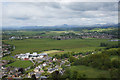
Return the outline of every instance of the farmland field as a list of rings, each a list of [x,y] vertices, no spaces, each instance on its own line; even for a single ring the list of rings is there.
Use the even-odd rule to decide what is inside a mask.
[[[8,66],[19,67],[26,68],[33,65],[34,64],[30,61],[26,61],[18,60],[10,64],[5,65]]]
[[[62,52],[64,51],[56,50],[50,50],[42,52],[43,53],[51,54],[52,53]]]
[[[92,51],[96,49],[103,48],[105,47],[100,47],[100,43],[103,42],[111,44],[117,44],[117,42],[112,42],[107,39],[77,39],[65,40],[61,40],[45,39],[26,39],[24,40],[6,40],[3,42],[10,44],[15,45],[16,49],[12,52],[12,55],[23,53],[30,52],[40,52],[44,50],[59,49],[65,50],[63,51],[66,52],[73,52],[71,51],[76,52],[83,52]]]
[[[17,60],[13,58],[14,57],[8,56],[6,56],[1,59],[3,60]]]
[[[95,28],[91,30],[82,30],[85,32],[96,32],[94,31],[99,32],[109,31],[116,30],[116,28],[109,28],[105,29],[99,28]]]

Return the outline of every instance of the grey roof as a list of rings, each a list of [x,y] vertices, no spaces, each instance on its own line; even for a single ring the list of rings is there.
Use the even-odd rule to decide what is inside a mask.
[[[41,78],[46,79],[44,78],[48,78],[45,76],[41,76]]]
[[[40,53],[42,54],[37,54],[43,56],[48,54],[46,53]]]
[[[40,77],[41,73],[38,73],[38,71],[35,75],[36,77]]]

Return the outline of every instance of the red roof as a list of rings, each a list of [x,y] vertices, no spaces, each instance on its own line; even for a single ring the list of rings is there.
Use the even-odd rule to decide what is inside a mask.
[[[24,58],[24,60],[29,60],[29,58]]]

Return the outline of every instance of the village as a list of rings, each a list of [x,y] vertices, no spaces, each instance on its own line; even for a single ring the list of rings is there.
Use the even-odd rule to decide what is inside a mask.
[[[65,58],[61,59],[57,57],[53,56],[54,57],[50,57],[47,53],[39,53],[39,54],[36,52],[34,52],[32,53],[18,54],[14,56],[15,59],[23,61],[29,61],[33,63],[33,65],[26,68],[16,67],[11,66],[7,67],[4,65],[6,65],[12,62],[8,60],[2,60],[2,68],[1,66],[2,73],[3,75],[1,76],[8,78],[18,79],[27,78],[31,78],[33,74],[34,75],[35,75],[36,78],[41,80],[42,79],[46,79],[50,76],[49,75],[56,71],[58,71],[62,76],[65,71],[65,67],[66,68],[71,66],[71,62],[69,58]],[[73,55],[73,57],[77,59],[78,58],[80,57],[78,56],[83,57],[84,57],[88,55],[90,53],[85,53],[87,54],[83,55],[79,53],[80,54]],[[93,52],[92,54],[94,54]]]
[[[50,55],[46,53],[40,53],[36,52],[30,53],[31,52],[26,53],[22,54],[24,53],[13,55],[15,56],[10,56],[11,55],[11,51],[9,50],[14,50],[15,48],[15,46],[10,47],[12,46],[8,44],[3,44],[4,48],[3,49],[3,56],[9,56],[11,57],[17,61],[29,61],[34,65],[29,66],[25,68],[20,67],[6,66],[7,65],[12,63],[15,61],[9,60],[1,60],[1,68],[0,68],[2,71],[1,73],[3,78],[21,79],[26,78],[31,78],[33,74],[34,75],[35,75],[36,78],[41,80],[42,79],[46,79],[50,76],[49,75],[56,71],[60,71],[59,72],[62,76],[65,71],[65,67],[66,68],[71,66],[71,62],[69,58],[70,57],[67,57],[63,54],[64,57],[62,58],[57,57],[56,55],[52,57],[48,56]],[[83,55],[79,53],[80,54],[73,55],[73,57],[77,59],[78,58],[80,57],[78,56],[84,57],[88,55],[90,53],[86,53],[86,55]],[[24,64],[19,64],[22,65]]]
[[[33,65],[26,68],[16,67],[10,66],[8,67],[4,66],[13,62],[9,60],[1,60],[2,63],[0,65],[3,65],[1,66],[2,74],[1,72],[3,78],[4,77],[16,79],[29,78],[31,78],[32,75],[36,75],[34,76],[39,79],[43,79],[47,78],[50,74],[56,71],[60,71],[58,72],[62,74],[64,73],[64,66],[70,66],[70,62],[69,62],[68,58],[61,60],[63,59],[52,58],[54,57],[49,57],[47,53],[42,53],[38,54],[37,52],[33,52],[31,55],[31,53],[19,54],[15,55],[14,58],[14,59],[24,61],[29,61],[33,63]],[[9,51],[10,49],[8,48],[11,48],[10,45],[2,45],[7,47],[2,49],[7,51],[6,52],[7,54],[4,53],[4,56],[12,54],[10,52],[9,54],[7,53],[11,51]]]
[[[4,39],[13,40],[17,40],[32,39],[39,39],[48,38],[57,40],[61,40],[76,39],[85,39],[89,38],[104,39],[113,39],[117,37],[117,36],[106,33],[94,32],[83,32],[79,33],[69,32],[65,32],[61,33],[58,35],[49,35],[43,36],[43,34],[38,34],[40,35],[36,34],[34,36],[32,35],[33,36],[22,35],[16,36],[12,35],[14,36],[9,36],[9,34],[5,34],[5,32],[3,32],[3,36],[4,34],[8,36],[9,37],[3,37],[3,41]],[[49,33],[52,34],[52,33],[53,32]],[[46,34],[48,33],[43,33]]]

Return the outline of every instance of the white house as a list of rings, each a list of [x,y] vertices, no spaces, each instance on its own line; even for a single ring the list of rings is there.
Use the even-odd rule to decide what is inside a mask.
[[[48,64],[44,63],[43,62],[43,66],[46,66]]]
[[[47,57],[47,53],[44,53],[38,54],[35,52],[32,54],[29,53],[16,55],[18,57],[16,58],[25,59],[30,59],[28,60],[37,59],[41,59],[45,57],[46,55]]]

